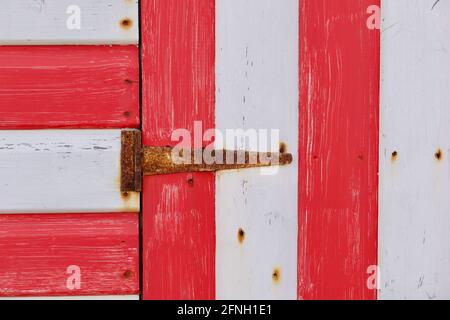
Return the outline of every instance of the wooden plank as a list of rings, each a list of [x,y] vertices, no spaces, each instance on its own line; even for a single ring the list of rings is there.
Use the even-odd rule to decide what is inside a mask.
[[[450,91],[448,85],[450,81],[450,60],[446,48],[450,48],[450,1],[441,1],[398,0],[394,1],[382,1],[382,63],[380,141],[380,194],[379,253],[381,276],[380,299],[450,299],[450,197],[450,173],[449,169],[450,133]]]
[[[93,46],[80,47],[72,46],[60,46],[40,47],[21,46],[17,47],[0,47],[0,129],[77,128],[133,128],[139,126],[139,74],[138,49],[134,46],[115,46],[111,47]]]
[[[139,293],[139,223],[138,214],[90,214],[32,215],[0,215],[0,297],[65,296],[132,295]]]
[[[214,1],[200,0],[181,1],[177,0],[151,0],[142,4],[143,37],[142,42],[143,85],[142,90],[144,111],[142,115],[143,141],[149,145],[162,146],[175,144],[171,138],[172,132],[176,129],[184,128],[193,133],[194,120],[202,121],[205,129],[214,128],[214,88],[215,84],[214,71],[215,52],[214,15]]]
[[[216,17],[217,21],[216,40],[217,62],[216,126],[224,135],[227,129],[279,129],[281,141],[285,143],[288,151],[294,154],[294,163],[287,167],[280,168],[276,174],[263,176],[260,169],[218,173],[216,183],[216,214],[217,260],[216,265],[217,299],[295,299],[297,295],[297,209],[298,71],[298,0],[273,1],[269,0],[251,0],[243,1],[217,0]],[[274,149],[279,150],[279,144],[275,144]]]
[[[377,291],[367,286],[370,268],[377,265],[377,201],[379,68],[379,31],[369,29],[366,24],[371,15],[366,13],[370,5],[380,5],[378,0],[317,0],[302,2],[300,14],[303,19],[300,24],[300,96],[299,239],[299,258],[298,275],[300,299],[374,299]]]
[[[81,44],[85,45],[112,44],[137,44],[139,31],[138,8],[138,0],[79,0],[75,1],[69,0],[3,0],[0,15],[0,45],[28,45]]]
[[[172,131],[184,127],[192,133],[195,120],[202,121],[205,129],[214,128],[215,58],[215,2],[210,0],[149,0],[141,3],[142,38],[143,116],[143,141],[145,145],[161,146],[177,144],[171,138]],[[182,174],[157,177],[146,177],[144,181],[143,206],[143,299],[213,299],[215,294],[214,197],[214,175],[210,173],[188,175]]]
[[[143,195],[143,298],[155,300],[178,299],[214,299],[215,281],[214,277],[215,243],[214,216],[214,178],[209,174],[177,174],[175,175],[148,177],[144,178]]]
[[[9,131],[0,131],[0,203],[0,213],[36,213],[127,212],[139,212],[140,195],[136,192],[131,192],[124,196],[120,191],[120,170],[121,130],[46,130],[28,131],[13,130]]]
[[[119,300],[139,300],[139,295],[114,295],[110,296],[70,296],[48,297],[14,297],[4,298],[0,297],[0,301],[7,300],[54,300],[58,301],[67,300]]]

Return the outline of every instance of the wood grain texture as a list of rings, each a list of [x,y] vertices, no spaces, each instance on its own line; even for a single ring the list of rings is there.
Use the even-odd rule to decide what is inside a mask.
[[[121,130],[34,130],[28,131],[10,130],[0,132],[0,213],[57,213],[108,212],[139,212],[140,196],[138,192],[130,192],[125,196],[120,191],[120,172]]]
[[[72,46],[20,46],[16,47],[0,47],[0,129],[76,128],[133,128],[139,126],[139,74],[138,49],[134,46],[115,46],[111,47],[93,46],[80,47]]]
[[[379,261],[381,273],[380,299],[450,299],[450,169],[450,107],[450,58],[448,52],[450,45],[450,1],[414,0],[383,1],[382,3],[382,41],[381,46],[382,60],[380,134],[380,203],[379,238]]]
[[[138,44],[139,23],[138,16],[138,0],[19,0],[2,0],[2,10],[0,10],[0,45],[40,45],[95,44],[119,44]],[[128,22],[123,22],[126,18]],[[77,21],[79,17],[79,25]]]
[[[143,143],[152,146],[172,146],[177,143],[170,140],[173,129],[184,128],[192,131],[195,120],[202,121],[205,129],[214,128],[215,62],[215,2],[210,0],[150,0],[141,3],[142,40],[143,118]],[[182,174],[157,177],[145,177],[143,197],[143,299],[214,299],[215,292],[214,175],[210,173],[188,175]]]
[[[380,5],[378,0],[317,0],[313,1],[301,1],[300,46],[300,105],[299,236],[298,295],[300,299],[374,299],[377,291],[367,288],[367,267],[377,264],[377,202],[379,75],[379,31],[367,29],[366,22],[369,16],[366,12],[370,5]]]
[[[299,13],[297,0],[217,0],[216,15],[217,88],[216,99],[216,127],[225,134],[227,129],[262,130],[280,129],[280,138],[286,145],[287,151],[293,153],[294,161],[291,165],[279,168],[273,175],[262,175],[261,169],[218,172],[216,180],[216,212],[217,258],[216,263],[217,299],[297,299],[297,246],[298,142],[298,33]],[[259,151],[278,151],[281,146],[277,143]],[[251,149],[250,145],[233,147]],[[259,137],[259,142],[268,137]]]
[[[0,297],[47,296],[131,295],[139,293],[139,269],[138,254],[139,250],[138,229],[139,220],[137,214],[72,214],[50,215],[0,215]],[[78,266],[80,270],[80,289],[70,290],[67,285],[68,279],[71,275],[67,273],[69,266]]]
[[[142,4],[142,30],[142,64],[143,70],[142,79],[143,111],[142,118],[143,142],[148,145],[159,146],[173,145],[171,138],[174,129],[185,128],[192,133],[195,120],[202,121],[204,129],[214,128],[215,76],[215,29],[214,0],[150,0]]]

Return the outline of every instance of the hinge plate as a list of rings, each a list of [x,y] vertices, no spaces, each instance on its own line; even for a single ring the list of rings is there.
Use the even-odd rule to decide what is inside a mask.
[[[159,175],[189,172],[214,172],[222,170],[228,170],[245,169],[259,167],[266,167],[278,165],[287,165],[293,162],[293,158],[292,154],[286,153],[277,153],[218,150],[207,150],[203,149],[197,150],[182,149],[176,150],[171,147],[142,147],[141,132],[138,130],[122,130],[121,169],[121,192],[142,191],[142,175]],[[188,161],[174,161],[173,153]],[[203,155],[207,152],[211,157],[212,161],[205,161]]]
[[[141,162],[142,149],[141,132],[138,130],[123,130],[121,134],[121,192],[128,192],[135,191],[139,192],[142,191],[142,160]]]

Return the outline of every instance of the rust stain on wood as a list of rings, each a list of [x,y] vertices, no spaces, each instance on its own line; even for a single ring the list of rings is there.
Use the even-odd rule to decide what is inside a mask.
[[[123,274],[123,278],[126,279],[130,279],[134,278],[134,272],[130,270],[126,270]]]
[[[272,276],[273,282],[277,284],[280,283],[281,279],[281,270],[279,268],[275,268],[273,271]]]
[[[392,163],[395,163],[398,159],[398,153],[399,152],[396,151],[392,152],[391,159]]]
[[[443,152],[440,148],[436,151],[435,155],[435,159],[438,161],[441,161],[443,158]]]
[[[189,186],[193,187],[194,185],[194,179],[193,175],[189,175],[187,181]]]
[[[133,23],[132,19],[131,19],[127,17],[123,18],[120,22],[120,25],[122,29],[126,30],[130,30],[132,28],[133,24]]]
[[[282,142],[281,141],[279,148],[280,155],[281,154],[283,154],[287,152],[287,147],[286,143]]]
[[[238,239],[239,243],[243,244],[242,243],[244,242],[246,234],[244,230],[241,228],[239,228],[238,233]]]
[[[141,192],[142,188],[142,175],[150,176],[179,173],[200,172],[214,172],[222,170],[231,170],[292,164],[293,159],[292,154],[286,153],[286,145],[279,147],[284,153],[279,153],[265,152],[265,153],[241,151],[215,150],[197,149],[198,150],[178,149],[170,147],[142,147],[141,132],[138,130],[122,130],[121,139],[121,162],[120,175],[122,198],[127,199],[126,193],[133,191]],[[194,182],[192,178],[188,180],[188,184],[192,186]],[[180,157],[175,160],[174,155]],[[206,155],[211,156],[206,160]]]

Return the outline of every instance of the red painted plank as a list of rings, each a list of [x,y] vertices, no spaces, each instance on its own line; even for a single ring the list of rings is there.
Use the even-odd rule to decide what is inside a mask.
[[[185,128],[191,131],[195,120],[202,121],[205,129],[214,128],[215,70],[215,2],[210,0],[150,0],[141,3],[143,86],[143,123],[144,145],[175,145],[171,140],[171,134],[174,129]],[[213,299],[215,295],[215,269],[214,174],[194,174],[191,182],[185,174],[157,177],[148,177],[144,178],[143,207],[143,299]]]
[[[65,214],[57,215],[0,215],[0,296],[35,296],[102,295],[135,294],[139,292],[139,228],[138,214]],[[80,290],[75,286],[77,282],[72,273],[76,271],[77,266],[80,271]]]
[[[300,123],[299,212],[299,237],[298,294],[300,299],[374,299],[377,293],[366,286],[368,266],[377,264],[378,109],[379,97],[379,32],[366,28],[367,8],[371,5],[380,4],[380,0],[315,0],[301,2],[300,49],[301,76],[300,91]]]
[[[142,124],[145,143],[149,145],[170,145],[174,143],[170,140],[173,129],[185,128],[192,132],[194,120],[203,121],[204,128],[214,128],[215,74],[215,15],[214,11],[215,1],[211,0],[151,0],[141,4],[142,15],[142,24],[143,102]]]
[[[137,127],[139,123],[139,75],[138,48],[133,46],[4,46],[0,48],[0,129],[69,128],[114,128]]]

